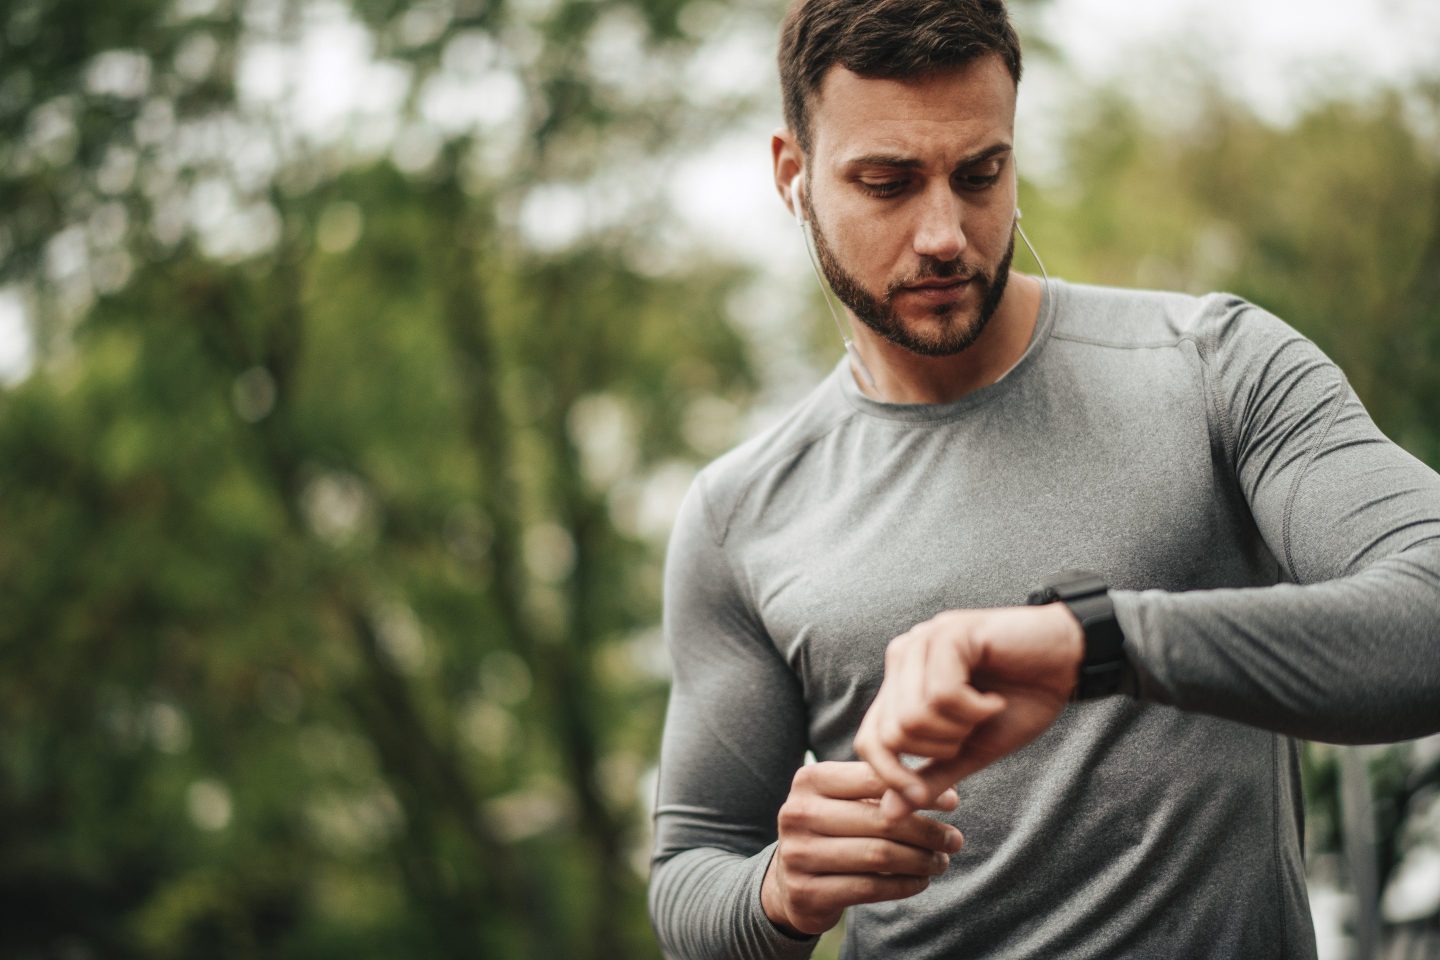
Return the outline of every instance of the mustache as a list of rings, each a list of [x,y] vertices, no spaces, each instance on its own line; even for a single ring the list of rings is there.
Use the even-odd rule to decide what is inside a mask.
[[[946,260],[927,257],[922,260],[917,272],[887,285],[886,295],[887,299],[904,288],[919,282],[929,280],[947,280],[952,279],[963,281],[979,279],[984,283],[989,283],[991,278],[982,268],[961,259]]]

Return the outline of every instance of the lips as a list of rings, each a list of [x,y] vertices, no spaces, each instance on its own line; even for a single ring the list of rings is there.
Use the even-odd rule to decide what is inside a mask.
[[[946,278],[924,281],[907,285],[905,289],[926,290],[941,290],[950,289],[962,286],[969,282],[970,278]]]
[[[966,290],[973,277],[965,278],[950,277],[925,280],[916,283],[905,285],[902,290],[925,300],[942,301],[958,296]]]

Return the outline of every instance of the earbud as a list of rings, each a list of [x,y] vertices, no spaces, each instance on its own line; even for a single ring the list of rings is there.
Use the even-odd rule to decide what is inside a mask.
[[[1022,219],[1023,215],[1022,210],[1017,206],[1015,210],[1015,218],[1017,222]]]
[[[789,183],[786,189],[797,222],[801,229],[807,252],[824,300],[841,337],[847,354],[867,386],[878,395],[879,389],[873,376],[866,365],[858,349],[845,331],[822,276],[816,253],[813,248],[811,230],[807,228],[807,219],[800,198],[800,188],[801,174],[797,174]]]

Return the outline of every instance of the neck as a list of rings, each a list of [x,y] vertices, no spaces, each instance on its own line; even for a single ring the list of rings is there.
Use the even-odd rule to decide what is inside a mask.
[[[851,316],[855,344],[878,389],[871,390],[858,370],[851,369],[858,388],[873,399],[899,404],[940,404],[950,402],[999,380],[1024,355],[1038,319],[1042,296],[1041,282],[1032,277],[1012,272],[1000,305],[980,335],[970,347],[952,356],[934,357],[919,355],[887,341]]]

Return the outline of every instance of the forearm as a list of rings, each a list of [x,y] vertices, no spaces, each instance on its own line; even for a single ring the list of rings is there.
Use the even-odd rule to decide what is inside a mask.
[[[1352,576],[1311,584],[1176,593],[1115,591],[1116,610],[1140,678],[1142,698],[1304,738],[1341,743],[1386,742],[1440,732],[1440,541],[1431,540],[1377,561]]]
[[[651,918],[664,953],[671,960],[787,960],[810,957],[818,938],[794,939],[779,931],[762,912],[759,890],[775,848],[772,843],[750,858],[714,848],[694,848],[654,864],[650,883],[649,898]]]

